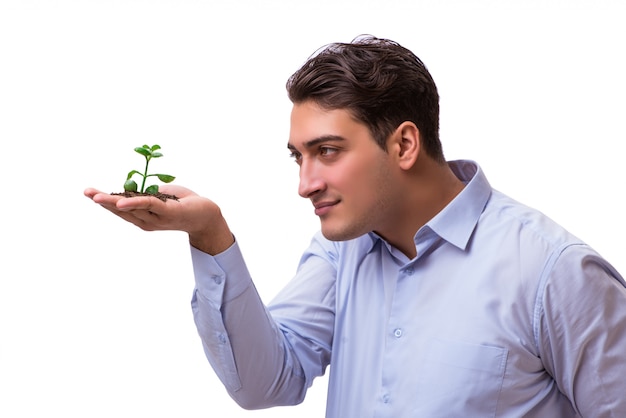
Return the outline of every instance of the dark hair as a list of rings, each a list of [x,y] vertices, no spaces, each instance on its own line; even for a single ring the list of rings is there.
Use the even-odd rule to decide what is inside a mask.
[[[359,36],[350,43],[333,43],[325,46],[308,59],[304,65],[289,78],[287,85],[289,99],[295,104],[311,100],[326,109],[346,109],[352,113],[355,118],[368,126],[375,140],[382,149],[386,151],[386,140],[400,124],[406,121],[412,121],[419,129],[423,148],[430,157],[440,162],[445,162],[439,137],[439,97],[435,83],[427,69],[420,59],[410,51],[393,41],[369,36]]]

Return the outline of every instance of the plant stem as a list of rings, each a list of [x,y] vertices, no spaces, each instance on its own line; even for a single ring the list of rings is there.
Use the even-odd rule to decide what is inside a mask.
[[[140,191],[142,194],[144,191],[145,185],[148,174],[148,168],[150,157],[148,156],[146,156],[146,161],[145,170],[143,176],[142,183]]]

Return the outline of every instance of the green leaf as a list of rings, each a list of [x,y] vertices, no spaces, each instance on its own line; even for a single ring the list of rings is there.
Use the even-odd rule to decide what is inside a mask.
[[[175,178],[175,177],[170,175],[164,174],[156,174],[159,180],[165,183],[169,183],[173,181]]]
[[[165,183],[171,183],[176,177],[165,174],[149,174],[147,169],[152,158],[158,158],[163,156],[162,152],[157,152],[162,148],[158,143],[151,146],[144,144],[143,146],[134,148],[134,151],[144,156],[145,158],[145,170],[142,172],[135,170],[130,171],[127,176],[127,181],[125,185],[125,190],[130,191],[138,191],[148,193],[158,193],[158,185],[152,185],[145,189],[144,186],[148,177],[157,176],[159,180]],[[140,191],[135,182],[130,179],[136,174],[140,175],[143,178]]]
[[[136,182],[132,180],[127,180],[124,184],[124,189],[125,191],[136,192],[138,188],[138,186]]]
[[[151,151],[148,149],[140,147],[137,147],[133,150],[138,153],[143,155],[146,157],[150,156],[151,155]]]
[[[127,180],[131,178],[134,174],[141,174],[140,172],[136,170],[133,170],[129,172],[127,176]]]

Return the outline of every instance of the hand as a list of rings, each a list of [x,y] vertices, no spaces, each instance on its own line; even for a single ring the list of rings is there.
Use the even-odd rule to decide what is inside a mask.
[[[178,185],[164,185],[159,187],[160,192],[177,196],[179,200],[168,199],[164,201],[152,196],[141,196],[128,198],[118,195],[113,195],[91,188],[85,189],[84,194],[98,204],[123,219],[146,231],[169,230],[176,230],[188,232],[191,245],[202,251],[214,255],[225,250],[233,243],[234,239],[218,206],[210,200],[200,196],[188,189]]]

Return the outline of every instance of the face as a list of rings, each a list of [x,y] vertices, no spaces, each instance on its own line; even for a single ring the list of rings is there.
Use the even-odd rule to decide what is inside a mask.
[[[311,101],[294,105],[291,116],[291,128],[288,146],[299,168],[300,180],[298,193],[303,197],[310,199],[313,204],[315,214],[320,218],[322,234],[329,240],[345,240],[354,238],[371,231],[381,232],[390,221],[390,210],[398,194],[393,187],[397,189],[393,159],[376,144],[366,125],[357,121],[345,110],[324,110]]]

